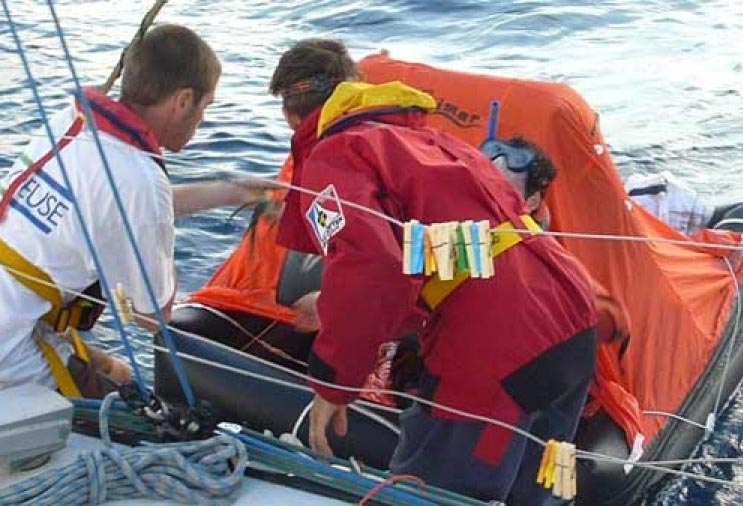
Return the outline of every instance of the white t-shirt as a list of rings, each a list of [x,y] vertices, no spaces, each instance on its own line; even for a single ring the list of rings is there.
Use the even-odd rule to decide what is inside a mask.
[[[68,190],[56,159],[52,159],[39,173],[25,182],[15,194],[0,227],[0,237],[28,260],[50,275],[58,286],[81,291],[99,279],[96,269],[73,204],[74,194],[110,287],[122,283],[138,312],[151,313],[155,311],[150,299],[132,247],[128,239],[96,146],[87,128],[62,151],[62,160],[69,175],[72,195]],[[109,165],[159,306],[163,307],[174,292],[174,220],[171,186],[162,169],[147,155],[109,135],[99,131]],[[70,356],[69,346],[49,331],[49,326],[39,320],[52,306],[22,285],[0,266],[0,389],[29,382],[56,385],[32,335],[42,335],[61,352],[64,361]],[[35,161],[51,149],[43,127],[35,135],[24,153],[5,176],[0,179],[0,192],[4,192],[15,177],[27,167],[28,160]],[[66,132],[75,119],[74,105],[55,115],[50,122],[56,139]],[[75,296],[64,294],[66,302]]]
[[[628,193],[633,200],[663,221],[667,223],[682,234],[691,235],[707,226],[714,212],[714,208],[705,204],[701,200],[697,192],[669,172],[665,171],[658,174],[634,174],[625,181],[625,187]]]

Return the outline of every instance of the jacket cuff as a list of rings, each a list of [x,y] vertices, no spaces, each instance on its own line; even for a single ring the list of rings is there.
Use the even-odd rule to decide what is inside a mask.
[[[310,379],[310,385],[316,393],[326,400],[334,404],[349,404],[359,397],[359,393],[347,391],[316,383]],[[309,356],[308,370],[311,377],[315,379],[329,383],[336,383],[336,370],[331,366],[325,362],[313,352]]]

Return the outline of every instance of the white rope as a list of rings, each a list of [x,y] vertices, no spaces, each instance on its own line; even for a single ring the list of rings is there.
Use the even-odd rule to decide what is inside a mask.
[[[461,416],[507,428],[539,444],[544,445],[544,441],[519,428],[494,419],[484,417],[432,402],[407,393],[384,389],[351,387],[323,381],[310,376],[259,357],[241,352],[221,343],[209,339],[203,336],[169,325],[168,329],[181,334],[208,343],[225,351],[280,371],[295,377],[300,380],[313,382],[327,387],[352,393],[372,393],[396,396],[417,402]],[[249,371],[178,351],[178,356],[185,359],[220,369],[287,387],[309,392],[314,392],[311,387]],[[386,410],[400,414],[401,410],[377,404],[356,400],[376,409]],[[106,305],[105,301],[69,289],[69,292],[100,304]],[[141,344],[147,348],[165,353],[169,352],[168,348],[145,342]],[[671,413],[648,411],[644,414],[655,414],[682,418]],[[151,321],[149,317],[139,316],[142,320]],[[690,421],[704,429],[703,425]],[[45,283],[42,279],[37,281]],[[27,274],[26,277],[33,278]]]
[[[240,353],[220,343],[209,342],[241,356],[284,372],[298,378],[338,390],[355,393],[375,393],[400,397],[462,417],[483,422],[509,430],[543,446],[546,442],[518,427],[492,418],[486,417],[433,402],[407,393],[384,389],[364,388],[357,388],[325,382],[252,355]],[[543,231],[540,235],[565,238],[670,244],[688,247],[700,247],[733,251],[743,251],[743,245],[728,245],[688,240],[677,240],[653,237],[567,232],[557,232]],[[579,451],[581,458],[610,461],[622,465],[629,464],[635,466],[649,468],[711,482],[730,485],[735,483],[690,473],[657,467],[650,461],[641,462],[618,459],[589,452]],[[177,356],[214,367],[285,386],[312,392],[311,388],[291,382],[240,369],[183,353],[178,351]],[[248,179],[269,183],[275,186],[317,196],[321,193],[259,175],[247,174]],[[343,199],[336,199],[340,203],[378,217],[398,226],[403,226],[402,222],[375,210]],[[704,428],[705,426],[671,413],[655,412],[649,411],[644,413],[665,416],[671,416]],[[62,288],[63,291],[106,305],[104,302],[76,291]],[[201,336],[168,325],[171,330],[199,339],[206,339]],[[139,150],[127,144],[108,142],[118,149]],[[512,232],[528,235],[536,235],[529,231],[521,229],[503,229],[502,232]],[[364,402],[376,409],[384,409],[399,413],[396,409]],[[181,165],[200,167],[199,163],[180,160]],[[145,346],[168,353],[168,349],[146,343]],[[737,288],[737,281],[730,265],[725,259]],[[5,267],[9,270],[32,279],[34,278],[11,268]],[[154,320],[138,314],[139,319],[155,322]],[[164,158],[150,153],[146,154],[155,158]],[[693,462],[692,458],[677,463]],[[85,137],[78,137],[77,140],[90,140]],[[246,177],[245,173],[240,173],[241,177]],[[740,315],[740,305],[738,305],[738,315]],[[726,370],[729,363],[729,359],[726,363]],[[707,463],[713,462],[707,459]]]
[[[693,473],[674,469],[660,466],[654,461],[631,461],[587,451],[581,450],[576,450],[576,457],[580,459],[612,463],[618,465],[629,465],[649,469],[663,473],[691,478],[700,481],[718,484],[743,489],[743,483],[711,477],[701,474]],[[738,463],[743,463],[743,459],[739,459]],[[689,460],[694,463],[694,458]]]
[[[478,415],[427,400],[407,393],[375,388],[356,388],[328,383],[252,355],[242,353],[218,342],[212,341],[202,336],[169,326],[170,330],[210,343],[227,351],[287,373],[296,377],[332,388],[357,393],[372,393],[396,396],[416,402],[453,414],[507,429],[544,447],[546,442],[527,431],[496,419]],[[742,484],[678,470],[660,467],[666,465],[680,465],[697,463],[714,464],[743,464],[743,458],[708,458],[665,461],[638,461],[623,459],[582,450],[577,450],[577,457],[586,460],[602,461],[624,466],[629,465],[646,468],[665,473],[687,477],[702,481],[735,487],[743,487]],[[313,393],[311,387],[216,362],[179,351],[177,355],[181,358],[205,365],[287,387]],[[355,403],[400,414],[401,410],[364,401],[355,401]],[[103,305],[107,305],[105,301],[71,290],[62,290]],[[168,348],[146,343],[140,343],[149,349],[169,353]],[[45,280],[36,280],[43,284]],[[671,413],[661,413],[666,416]],[[151,319],[143,317],[146,321]]]
[[[293,438],[298,439],[298,433],[302,424],[304,420],[307,416],[311,409],[314,404],[314,400],[311,400],[303,409],[296,421],[293,427],[291,434]]]
[[[591,240],[604,240],[664,244],[698,248],[698,247],[716,250],[743,251],[743,245],[731,245],[684,239],[670,239],[657,237],[637,236],[575,232],[544,231],[537,233],[522,229],[505,229],[499,229],[499,232],[510,233],[516,233],[528,236],[541,235],[559,238]],[[269,184],[278,188],[292,190],[314,196],[320,196],[322,192],[319,192],[278,180],[273,177],[247,172],[230,170],[230,172],[242,178]],[[181,159],[174,159],[166,160],[165,156],[150,153],[133,146],[103,137],[101,141],[116,149],[145,154],[150,157],[172,163],[177,160],[176,164],[189,167],[204,168],[202,163]],[[403,227],[403,222],[376,210],[338,197],[337,202],[349,207],[375,216],[399,227]],[[13,127],[6,127],[22,135],[35,136],[40,136],[40,134],[29,134]],[[93,141],[83,135],[76,136],[75,141]]]
[[[706,426],[693,420],[683,417],[674,413],[667,412],[663,411],[642,411],[643,415],[655,416],[659,416],[672,418],[700,428],[706,430]]]
[[[669,474],[679,475],[709,482],[743,488],[743,484],[708,477],[704,475],[680,471],[663,467],[665,465],[681,465],[702,462],[708,464],[727,464],[732,463],[743,464],[743,458],[721,458],[689,459],[669,461],[637,461],[618,458],[578,449],[577,454],[578,458],[585,460],[603,461],[623,466],[628,465],[642,467]],[[399,396],[445,411],[465,417],[498,426],[502,428],[511,428],[513,432],[533,441],[545,447],[546,442],[534,435],[499,420],[478,416],[410,395],[404,394]],[[208,365],[253,377],[258,377],[270,382],[283,384],[288,387],[295,389],[298,385],[255,373],[253,373],[181,352],[177,352],[180,358]],[[401,393],[377,389],[352,389],[361,392],[387,393],[396,395]],[[156,346],[152,347],[167,353],[167,348]]]
[[[545,445],[545,441],[518,427],[496,419],[483,416],[436,403],[404,392],[398,392],[393,390],[361,387],[363,388],[345,386],[323,381],[302,373],[278,366],[277,369],[282,369],[300,379],[334,389],[356,394],[371,393],[394,396],[417,402],[461,417],[494,425],[514,432],[543,446]],[[311,388],[288,381],[249,371],[230,366],[179,351],[177,355],[181,358],[192,361],[273,383],[292,388],[299,388],[303,390],[313,392]],[[241,357],[260,362],[264,360],[249,354],[243,354],[227,347],[228,350],[239,353]],[[144,343],[145,346],[161,352],[168,353],[168,348],[152,344]],[[179,333],[200,339],[204,339],[214,344],[220,345],[200,336],[175,329]],[[376,404],[364,403],[375,408],[385,408]]]

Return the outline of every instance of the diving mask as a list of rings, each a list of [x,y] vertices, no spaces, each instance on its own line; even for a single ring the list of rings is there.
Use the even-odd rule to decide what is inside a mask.
[[[505,158],[508,170],[512,172],[521,173],[530,171],[536,165],[536,152],[530,148],[522,147],[515,147],[497,139],[490,138],[483,142],[480,148],[481,152],[493,162],[500,158]]]

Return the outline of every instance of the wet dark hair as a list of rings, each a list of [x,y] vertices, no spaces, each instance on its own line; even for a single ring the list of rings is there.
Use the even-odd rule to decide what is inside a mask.
[[[214,90],[221,73],[221,65],[216,55],[207,43],[190,29],[179,25],[165,24],[149,30],[141,40],[125,52],[121,90],[121,98],[122,102],[144,106],[153,106],[182,88],[190,88],[194,90],[194,103],[200,102],[204,95]]]
[[[299,41],[282,55],[271,79],[268,91],[275,96],[282,95],[284,111],[288,114],[296,114],[302,119],[325,102],[339,82],[350,80],[359,80],[360,72],[356,64],[350,56],[343,42],[335,39],[309,38]]]
[[[549,187],[557,175],[555,167],[549,157],[535,144],[520,137],[515,137],[506,141],[509,145],[519,148],[527,148],[532,150],[536,153],[535,162],[535,167],[528,171],[525,186],[525,193],[524,198],[528,198],[537,192],[544,198]]]

